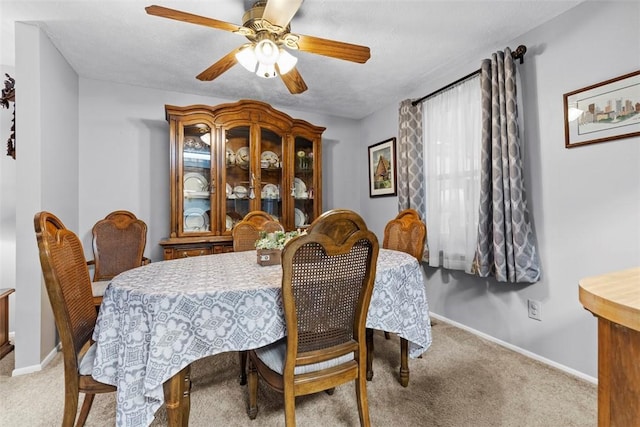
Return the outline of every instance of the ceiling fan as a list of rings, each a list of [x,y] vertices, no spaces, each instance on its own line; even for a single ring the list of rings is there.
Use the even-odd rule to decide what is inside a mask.
[[[297,50],[364,64],[370,57],[370,51],[368,47],[311,36],[291,33],[289,24],[304,0],[259,0],[243,16],[243,26],[155,5],[144,8],[148,14],[232,32],[246,37],[250,41],[233,50],[195,77],[203,81],[211,81],[228,70],[238,62],[250,71],[255,72],[258,76],[266,78],[280,77],[291,94],[298,94],[307,90],[307,86],[295,66],[298,60],[285,49]]]

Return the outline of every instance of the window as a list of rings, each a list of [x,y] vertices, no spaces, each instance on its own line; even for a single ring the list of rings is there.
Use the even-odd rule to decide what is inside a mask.
[[[426,211],[426,221],[428,233],[429,265],[435,267],[439,266],[470,272],[476,248],[480,186],[481,120],[481,103],[480,76],[476,75],[451,88],[437,94],[426,100],[424,104],[424,156]]]

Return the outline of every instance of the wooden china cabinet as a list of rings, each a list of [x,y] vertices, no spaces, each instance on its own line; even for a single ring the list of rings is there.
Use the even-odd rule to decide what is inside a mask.
[[[164,249],[164,260],[232,251],[232,229],[249,211],[264,210],[284,225],[286,231],[306,227],[322,213],[321,135],[325,129],[291,117],[262,102],[246,100],[216,106],[196,105],[181,107],[166,105],[165,109],[170,133],[170,236],[160,242]]]

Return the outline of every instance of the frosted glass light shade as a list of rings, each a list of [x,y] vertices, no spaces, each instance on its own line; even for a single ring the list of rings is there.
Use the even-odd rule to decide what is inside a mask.
[[[279,58],[277,62],[279,71],[281,75],[287,74],[290,70],[294,68],[297,62],[297,58],[282,48],[279,48]]]
[[[235,56],[238,62],[246,69],[251,72],[255,72],[258,64],[258,60],[256,57],[252,44],[245,44],[241,49],[241,50],[237,52]]]
[[[259,77],[268,78],[273,78],[277,76],[277,75],[274,64],[269,64],[259,63],[256,73]]]
[[[267,65],[274,65],[278,60],[280,54],[278,46],[272,40],[268,39],[263,39],[254,47],[255,55],[259,63]]]

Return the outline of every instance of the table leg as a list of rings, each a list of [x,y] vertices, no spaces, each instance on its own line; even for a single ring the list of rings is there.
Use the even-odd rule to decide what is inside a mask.
[[[403,387],[407,387],[409,382],[409,378],[408,355],[408,340],[404,338],[400,338],[401,348],[401,355],[400,378],[400,383]]]
[[[190,391],[191,387],[190,372],[190,364],[177,373],[164,383],[165,402],[166,406],[168,426],[173,427],[184,427],[188,426],[190,407]]]
[[[373,355],[374,351],[373,336],[374,330],[370,328],[366,328],[366,344],[367,348],[366,375],[366,380],[371,381],[373,377],[373,371],[372,367]]]

